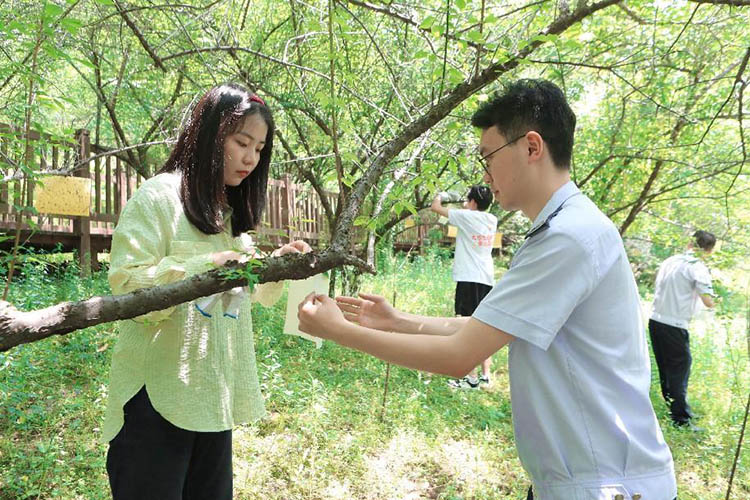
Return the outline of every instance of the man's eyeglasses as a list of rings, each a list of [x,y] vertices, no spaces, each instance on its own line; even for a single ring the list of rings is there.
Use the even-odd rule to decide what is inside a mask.
[[[478,160],[487,175],[491,178],[493,177],[489,171],[488,159],[494,154],[506,147],[514,143],[520,139],[526,136],[526,133],[525,133],[509,141],[502,146],[483,156],[480,156],[479,160]]]

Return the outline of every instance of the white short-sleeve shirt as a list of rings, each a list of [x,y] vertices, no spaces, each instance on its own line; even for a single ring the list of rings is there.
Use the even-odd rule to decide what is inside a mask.
[[[711,275],[708,269],[691,251],[685,254],[675,255],[665,260],[660,267],[656,277],[652,319],[675,327],[687,329],[694,312],[699,305],[699,295],[713,295]]]
[[[497,218],[488,212],[475,210],[461,209],[449,209],[448,214],[449,223],[457,227],[456,248],[452,276],[454,281],[481,283],[490,286],[494,285],[494,271],[491,253],[497,226]]]
[[[640,493],[644,500],[672,500],[677,492],[671,453],[664,440],[649,398],[650,364],[636,285],[619,233],[611,222],[571,181],[556,191],[534,222],[530,235],[515,255],[509,269],[473,314],[474,318],[516,337],[509,347],[509,367],[513,421],[519,457],[533,481],[535,497],[545,500],[610,500],[620,493],[627,500]]]

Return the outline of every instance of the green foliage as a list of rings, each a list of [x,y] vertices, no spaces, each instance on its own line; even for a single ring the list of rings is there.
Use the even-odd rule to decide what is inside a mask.
[[[386,411],[381,419],[386,363],[327,342],[319,349],[304,339],[282,334],[285,298],[272,308],[253,307],[257,360],[269,418],[234,429],[235,497],[239,499],[378,498],[494,499],[522,498],[529,484],[514,450],[505,351],[496,354],[493,365],[494,383],[487,391],[452,391],[445,385],[445,378],[390,366]],[[105,468],[105,446],[97,442],[104,409],[110,356],[117,334],[116,324],[103,326],[19,347],[0,356],[0,499],[45,498],[110,498]],[[699,437],[671,427],[656,384],[652,384],[652,399],[677,465],[680,499],[695,500],[722,498],[750,382],[742,313],[702,318],[691,328],[694,360],[690,389],[691,401],[709,434]],[[394,298],[401,309],[420,314],[451,315],[454,284],[450,277],[451,259],[435,246],[423,255],[399,255],[384,247],[378,251],[379,276],[364,276],[363,290]],[[48,264],[30,259],[22,265],[22,279],[13,288],[13,302],[35,308],[54,303],[62,297],[72,300],[107,291],[104,271],[82,282],[74,265]],[[735,492],[748,488],[748,453],[743,453],[735,481]],[[742,289],[731,286],[718,292],[742,295]]]

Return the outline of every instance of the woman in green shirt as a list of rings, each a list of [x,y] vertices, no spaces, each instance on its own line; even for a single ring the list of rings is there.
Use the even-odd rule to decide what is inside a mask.
[[[281,294],[282,283],[258,285],[249,299],[238,289],[208,299],[186,303],[120,323],[120,335],[113,352],[108,402],[102,439],[110,444],[107,456],[107,469],[114,499],[161,500],[232,499],[231,427],[257,419],[265,414],[257,376],[250,309],[252,299],[270,306]],[[262,219],[275,126],[269,109],[257,95],[230,83],[210,89],[196,105],[167,162],[158,174],[144,182],[124,208],[113,236],[109,279],[113,294],[127,293],[136,289],[170,283],[254,254],[254,245],[247,231],[255,229]],[[276,250],[274,255],[311,250],[304,241],[295,241]]]

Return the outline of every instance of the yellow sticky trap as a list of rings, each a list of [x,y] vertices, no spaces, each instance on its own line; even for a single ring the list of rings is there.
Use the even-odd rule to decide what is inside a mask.
[[[85,216],[90,216],[91,194],[91,178],[64,176],[45,176],[40,179],[41,184],[37,185],[34,191],[34,206],[39,213],[62,215]]]
[[[405,220],[404,222],[405,228],[410,228],[415,226],[413,218],[410,217],[406,219]]]
[[[498,232],[495,235],[493,243],[492,248],[502,248],[502,233]]]
[[[457,235],[457,227],[455,226],[449,225],[448,228],[447,237],[451,238],[455,238]]]

